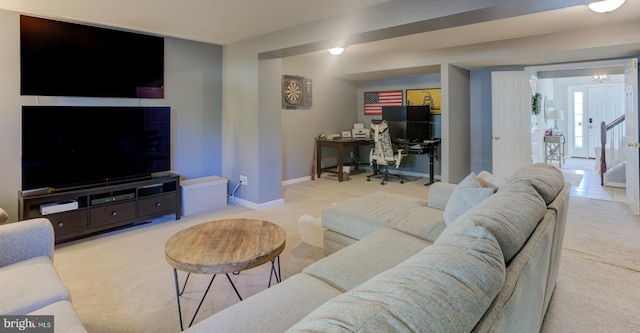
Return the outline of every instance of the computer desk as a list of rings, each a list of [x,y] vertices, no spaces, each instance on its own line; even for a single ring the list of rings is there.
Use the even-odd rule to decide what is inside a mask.
[[[355,157],[358,158],[358,147],[362,145],[370,145],[373,141],[369,139],[349,138],[340,138],[342,139],[326,140],[317,140],[316,167],[317,178],[321,177],[322,172],[337,173],[339,182],[343,182],[343,167],[345,164],[343,158],[345,147],[350,147],[353,151]],[[337,160],[337,166],[322,167],[322,148],[324,147],[333,148],[338,150]],[[346,164],[352,164],[351,162]]]
[[[438,156],[438,150],[441,144],[441,139],[435,139],[433,140],[426,140],[422,142],[410,142],[403,140],[397,140],[397,143],[400,143],[406,146],[407,153],[420,154],[425,154],[425,153],[429,155],[429,177],[428,181],[423,185],[428,186],[435,183],[434,172],[435,160]],[[420,145],[420,148],[413,149],[410,147],[415,147]]]

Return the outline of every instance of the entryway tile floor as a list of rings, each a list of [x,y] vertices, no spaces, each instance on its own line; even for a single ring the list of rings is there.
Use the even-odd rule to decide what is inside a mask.
[[[571,190],[571,195],[576,196],[609,201],[626,202],[626,189],[607,186],[601,186],[600,175],[595,167],[596,161],[593,159],[585,159],[574,158],[570,159],[567,159],[561,168],[564,173],[570,173],[583,175],[581,182],[577,185],[572,185]]]

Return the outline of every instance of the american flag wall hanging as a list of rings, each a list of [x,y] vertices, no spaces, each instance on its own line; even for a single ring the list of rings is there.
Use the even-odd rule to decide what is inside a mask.
[[[390,91],[366,92],[364,94],[364,111],[365,115],[380,115],[382,112],[382,106],[403,106],[403,90],[392,90]]]

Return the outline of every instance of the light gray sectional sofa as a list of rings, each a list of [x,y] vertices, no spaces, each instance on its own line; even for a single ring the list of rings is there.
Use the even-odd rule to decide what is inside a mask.
[[[80,321],[71,302],[69,292],[60,279],[53,264],[54,238],[54,230],[49,220],[42,218],[0,225],[0,285],[2,289],[0,296],[0,315],[54,315],[54,328],[56,332],[87,332]]]
[[[347,200],[324,209],[322,216],[327,257],[307,267],[303,271],[270,288],[205,319],[186,331],[193,332],[431,332],[539,332],[557,280],[570,188],[559,170],[549,165],[536,164],[519,170],[502,184],[485,172],[478,178],[473,173],[458,185],[432,184],[427,200],[381,192]]]

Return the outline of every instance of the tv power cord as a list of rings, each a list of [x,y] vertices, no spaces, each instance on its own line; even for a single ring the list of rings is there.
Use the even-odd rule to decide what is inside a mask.
[[[236,205],[238,205],[238,203],[236,201],[235,194],[239,188],[242,184],[242,182],[239,182],[235,187],[230,196],[230,200],[229,201]]]

